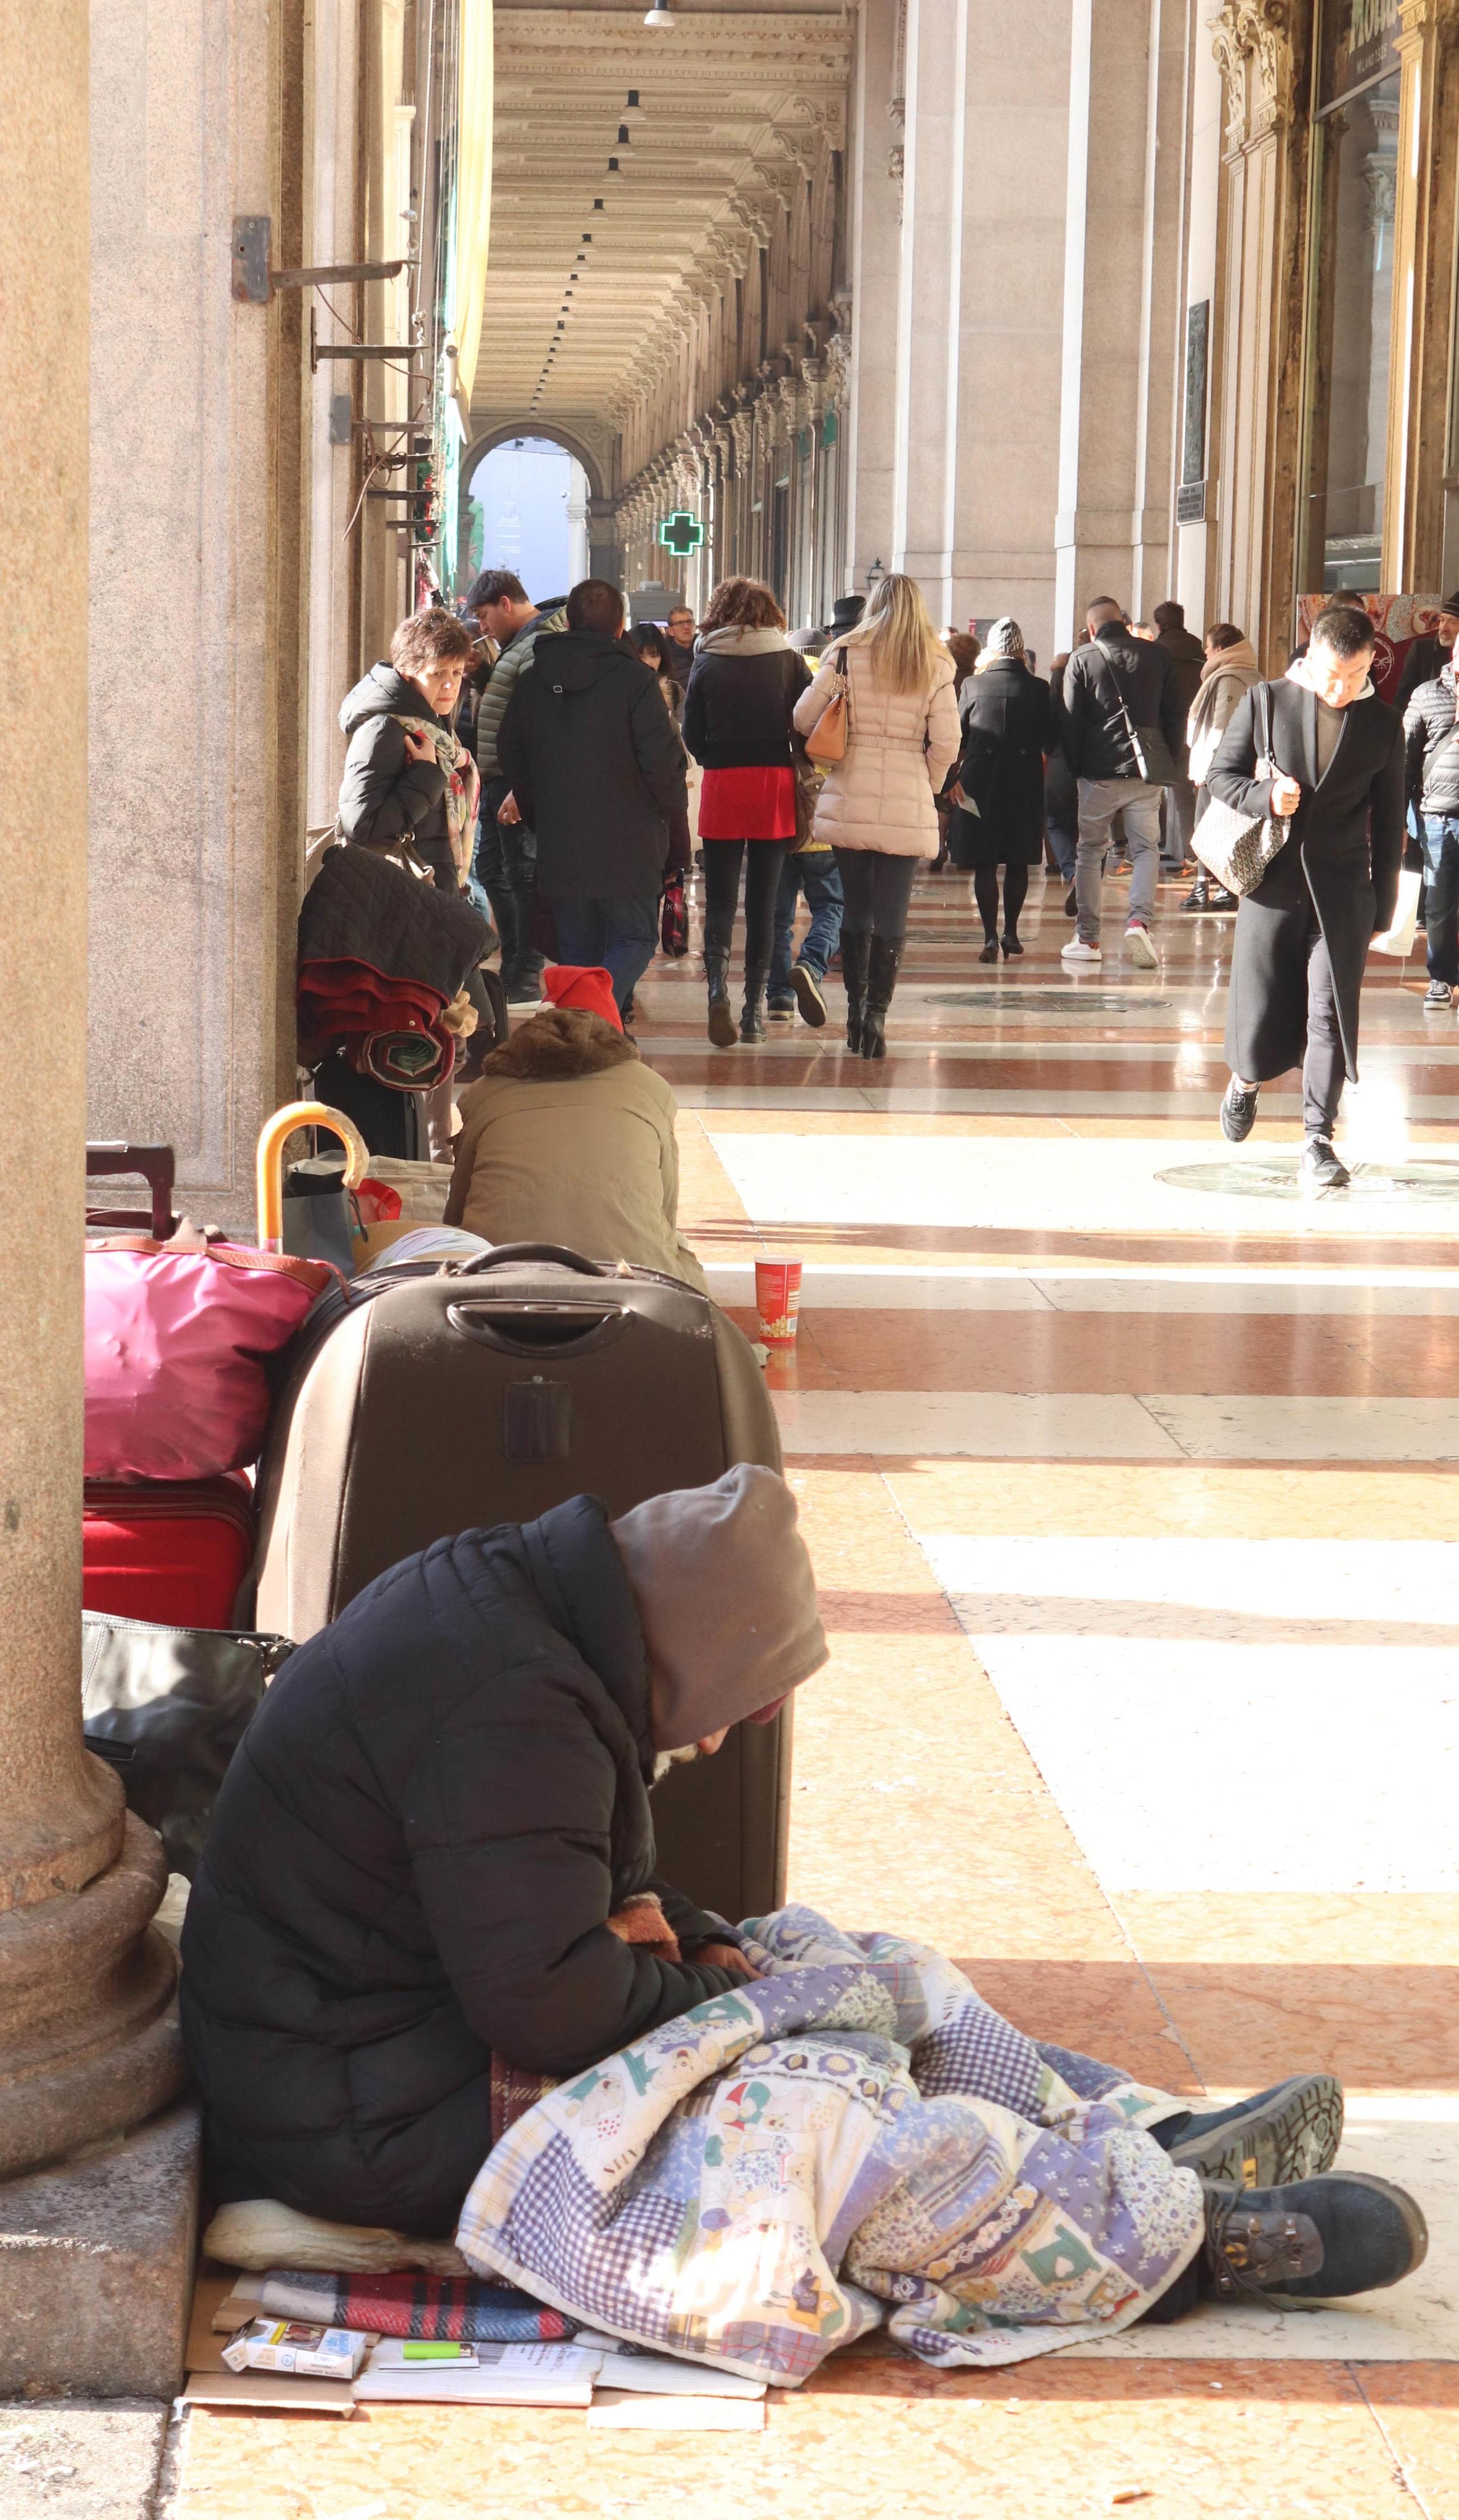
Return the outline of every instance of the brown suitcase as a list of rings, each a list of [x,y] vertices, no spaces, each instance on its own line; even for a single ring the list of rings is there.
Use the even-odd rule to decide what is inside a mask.
[[[354,1281],[348,1308],[299,1364],[274,1414],[262,1467],[254,1623],[301,1642],[390,1565],[457,1529],[528,1521],[579,1492],[601,1497],[615,1517],[655,1493],[710,1482],[739,1460],[782,1467],[777,1426],[762,1375],[745,1337],[708,1299],[673,1279],[644,1270],[609,1269],[554,1246],[510,1245],[464,1264],[377,1273]],[[713,1760],[674,1769],[654,1793],[656,1835],[662,1877],[732,1920],[784,1903],[792,1724],[788,1707],[773,1725],[737,1727]]]

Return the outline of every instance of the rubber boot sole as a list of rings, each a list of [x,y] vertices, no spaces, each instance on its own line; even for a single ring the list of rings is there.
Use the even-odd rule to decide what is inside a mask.
[[[1289,2079],[1266,2102],[1201,2135],[1195,2134],[1172,2146],[1168,2157],[1179,2166],[1194,2168],[1207,2183],[1245,2188],[1269,2188],[1288,2184],[1328,2172],[1337,2155],[1344,2127],[1344,2097],[1341,2083],[1332,2075],[1316,2074]]]
[[[708,1037],[713,1047],[727,1049],[735,1046],[739,1038],[738,1028],[728,999],[716,999],[709,1002],[707,1020]]]

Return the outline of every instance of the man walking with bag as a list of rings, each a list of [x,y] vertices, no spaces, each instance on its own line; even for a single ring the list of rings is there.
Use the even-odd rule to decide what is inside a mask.
[[[1232,1073],[1220,1113],[1223,1135],[1240,1144],[1254,1125],[1259,1086],[1302,1061],[1305,1143],[1300,1163],[1302,1187],[1313,1193],[1345,1187],[1350,1177],[1332,1146],[1345,1078],[1355,1080],[1360,988],[1370,939],[1392,925],[1404,846],[1405,750],[1402,721],[1377,695],[1370,677],[1376,635],[1368,616],[1349,606],[1331,606],[1313,624],[1308,651],[1276,686],[1257,685],[1239,702],[1207,776],[1212,798],[1252,822],[1287,817],[1287,832],[1254,887],[1241,901],[1235,933],[1226,1033],[1226,1055]],[[1269,752],[1258,731],[1270,719]]]
[[[1073,652],[1066,668],[1063,700],[1063,736],[1066,758],[1078,786],[1078,834],[1074,882],[1076,934],[1062,951],[1067,964],[1099,966],[1103,870],[1116,813],[1121,813],[1131,870],[1125,949],[1140,968],[1157,968],[1160,960],[1151,929],[1159,875],[1162,788],[1174,781],[1185,741],[1185,713],[1167,651],[1151,641],[1135,638],[1118,604],[1101,597],[1087,609],[1088,643]]]

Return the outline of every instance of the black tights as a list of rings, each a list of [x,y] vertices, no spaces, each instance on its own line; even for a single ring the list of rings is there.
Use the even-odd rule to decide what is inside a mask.
[[[842,934],[869,933],[899,945],[905,939],[912,887],[921,859],[870,850],[836,847],[835,854],[842,878],[844,901]]]
[[[998,934],[999,888],[996,866],[979,867],[974,876],[974,893],[987,939],[992,941]],[[1028,880],[1027,864],[1009,862],[1004,869],[1003,901],[1004,918],[1003,934],[1016,937],[1019,916],[1026,896]]]
[[[705,951],[707,956],[730,952],[739,894],[742,859],[746,860],[745,882],[745,968],[747,986],[763,985],[769,968],[773,947],[774,916],[782,870],[791,845],[789,841],[709,839],[702,841],[705,863]]]

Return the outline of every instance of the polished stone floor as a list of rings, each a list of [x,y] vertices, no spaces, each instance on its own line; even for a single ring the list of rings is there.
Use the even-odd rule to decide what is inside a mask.
[[[791,1892],[847,1922],[891,1924],[951,1951],[1015,2020],[1183,2092],[1250,2090],[1302,2064],[1336,2065],[1350,2090],[1345,2160],[1410,2183],[1430,2215],[1431,2257],[1408,2285],[1331,2313],[1223,2310],[992,2376],[932,2374],[871,2344],[772,2404],[762,2439],[586,2435],[577,2417],[383,2408],[349,2423],[194,2416],[181,2520],[435,2520],[473,2510],[762,2518],[813,2501],[852,2513],[985,2511],[1055,2520],[1147,2499],[1153,2513],[1459,2520],[1459,1583],[1450,1552],[1459,1524],[1458,1023],[1422,1014],[1422,964],[1370,966],[1362,1078],[1344,1118],[1353,1191],[1312,1204],[1296,1195],[1297,1093],[1267,1093],[1254,1139],[1230,1150],[1215,1126],[1230,921],[1185,919],[1162,889],[1159,972],[1130,969],[1111,918],[1103,971],[1069,979],[1062,885],[1033,878],[1023,960],[983,969],[963,880],[920,884],[887,1062],[869,1067],[798,1024],[756,1051],[708,1049],[697,966],[659,964],[640,993],[640,1045],[680,1096],[684,1220],[719,1297],[750,1327],[755,1254],[802,1256],[806,1281],[798,1349],[769,1370],[835,1650],[798,1708]]]

